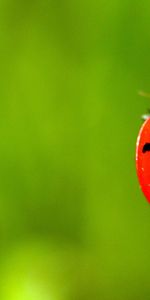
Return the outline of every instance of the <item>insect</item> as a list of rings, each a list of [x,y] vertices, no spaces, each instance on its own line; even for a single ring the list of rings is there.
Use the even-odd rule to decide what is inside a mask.
[[[144,120],[144,123],[143,123],[138,135],[136,146],[136,166],[137,174],[139,181],[141,189],[143,192],[149,203],[150,203],[150,112],[149,110],[149,114],[141,116]],[[145,96],[145,93],[141,92],[143,93],[141,94]],[[150,94],[146,94],[147,98],[149,95]]]

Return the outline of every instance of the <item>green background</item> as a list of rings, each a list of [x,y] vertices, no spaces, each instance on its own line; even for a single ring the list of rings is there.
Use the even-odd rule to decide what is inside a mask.
[[[150,99],[139,97],[138,90],[150,91],[150,4],[148,0],[141,1],[97,0],[36,0],[0,0],[0,284],[0,300],[133,300],[150,299],[150,207],[139,189],[135,168],[135,147],[137,135],[142,122],[140,117],[150,105]]]

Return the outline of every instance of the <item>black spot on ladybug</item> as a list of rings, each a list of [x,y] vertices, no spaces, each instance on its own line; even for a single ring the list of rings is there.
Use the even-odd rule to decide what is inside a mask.
[[[150,143],[145,143],[143,147],[142,152],[145,153],[148,151],[150,151]]]

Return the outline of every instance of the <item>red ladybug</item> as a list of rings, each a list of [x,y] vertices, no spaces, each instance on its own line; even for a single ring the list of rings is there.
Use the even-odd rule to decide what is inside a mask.
[[[139,181],[141,188],[143,192],[149,203],[150,203],[150,115],[146,115],[144,116],[143,116],[145,120],[141,128],[137,139],[136,150],[136,168]]]

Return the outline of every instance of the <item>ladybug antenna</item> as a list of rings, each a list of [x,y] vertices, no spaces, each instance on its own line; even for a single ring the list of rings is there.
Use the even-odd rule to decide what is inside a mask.
[[[138,95],[142,96],[143,97],[150,98],[150,93],[147,93],[141,90],[142,91],[138,91]]]

